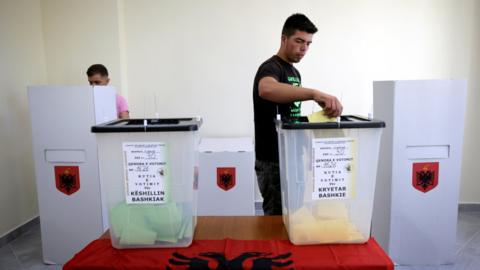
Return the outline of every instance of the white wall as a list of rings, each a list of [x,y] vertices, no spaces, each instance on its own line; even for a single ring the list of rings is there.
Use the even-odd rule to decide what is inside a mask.
[[[118,30],[117,0],[84,0],[80,1],[70,0],[42,0],[43,20],[43,35],[45,42],[45,50],[48,80],[48,84],[88,84],[86,73],[87,68],[92,64],[99,63],[106,65],[109,71],[112,85],[121,90],[120,44]]]
[[[0,181],[0,233],[21,223],[36,213],[30,134],[25,89],[28,84],[86,84],[85,70],[92,63],[103,63],[109,68],[113,85],[118,86],[129,101],[133,117],[154,116],[157,111],[160,117],[203,116],[205,121],[200,133],[204,136],[253,136],[252,84],[255,73],[261,62],[277,52],[280,41],[280,31],[286,17],[295,12],[304,12],[319,28],[309,52],[302,62],[297,65],[302,74],[303,85],[318,88],[342,97],[346,113],[366,114],[371,111],[373,80],[464,78],[469,79],[469,87],[461,194],[461,202],[480,202],[480,187],[475,173],[476,150],[480,149],[478,120],[480,116],[479,104],[480,34],[478,29],[480,13],[479,0],[362,0],[358,1],[338,0],[297,0],[232,1],[212,0],[199,1],[189,0],[87,0],[83,1],[67,0],[11,1],[0,1],[0,50],[1,84]],[[304,113],[312,110],[312,104],[304,104]],[[12,200],[18,206],[16,210],[10,206]]]
[[[346,113],[357,113],[365,115],[371,110],[372,98],[372,80],[428,79],[443,78],[465,78],[468,70],[467,62],[469,57],[468,42],[471,26],[466,23],[471,17],[468,1],[379,1],[328,1],[316,2],[310,13],[312,18],[318,25],[319,29],[314,46],[302,65],[304,84],[314,85],[322,89],[331,90],[342,97]]]
[[[278,29],[274,28],[277,33],[270,31],[276,19],[281,20],[287,12],[279,10],[279,14],[271,13],[272,21],[264,20],[259,24],[263,12],[255,8],[253,1],[155,1],[125,1],[125,29],[129,90],[129,99],[132,115],[138,117],[153,116],[157,111],[160,117],[176,117],[200,115],[205,119],[201,131],[205,136],[235,136],[252,135],[253,127],[252,87],[254,75],[260,61],[274,54],[278,42]]]
[[[207,136],[251,135],[253,130],[252,93],[253,78],[260,63],[278,51],[282,24],[287,16],[294,12],[305,12],[319,28],[309,53],[298,66],[302,74],[303,85],[328,91],[342,98],[346,113],[368,114],[371,110],[372,98],[372,81],[389,79],[464,78],[468,75],[469,39],[471,25],[466,25],[471,17],[471,1],[276,1],[223,1],[219,0],[201,1],[164,1],[141,0],[137,1],[125,1],[125,30],[129,88],[130,92],[129,99],[134,117],[153,116],[156,111],[162,116],[177,116],[202,115],[205,120],[202,132]],[[304,109],[311,110],[312,104],[306,104]],[[226,129],[225,120],[231,123]]]
[[[42,30],[40,1],[28,0],[18,1],[0,1],[0,151],[0,237],[22,224],[30,220],[38,215],[38,210],[33,168],[31,133],[26,87],[31,84],[46,84],[46,78]]]
[[[465,125],[464,148],[464,153],[462,163],[462,173],[460,195],[461,201],[468,203],[480,203],[480,186],[479,175],[477,170],[479,158],[480,146],[480,96],[480,27],[480,1],[475,1],[472,9],[474,13],[472,25],[470,29],[472,42],[473,46],[469,49],[470,57],[468,63],[470,69],[468,75],[469,90],[467,98],[467,103]]]

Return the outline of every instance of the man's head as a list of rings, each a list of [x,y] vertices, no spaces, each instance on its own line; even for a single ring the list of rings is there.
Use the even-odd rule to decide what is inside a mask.
[[[284,25],[282,30],[281,47],[279,53],[286,60],[291,63],[296,63],[301,60],[308,50],[309,46],[312,42],[313,34],[317,32],[317,28],[306,16],[302,14],[296,13],[287,18]]]
[[[100,64],[94,64],[87,69],[87,74],[90,85],[108,85],[109,81],[108,72],[107,68],[104,65]]]

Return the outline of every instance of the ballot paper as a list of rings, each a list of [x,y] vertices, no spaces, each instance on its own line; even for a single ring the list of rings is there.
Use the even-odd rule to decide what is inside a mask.
[[[134,245],[149,246],[153,245],[158,242],[171,243],[175,243],[184,238],[193,237],[192,217],[188,215],[184,215],[183,207],[179,204],[175,203],[169,203],[153,205],[151,204],[133,204],[121,203],[110,210],[110,227],[112,238],[117,238],[121,246],[130,246]]]
[[[289,218],[289,237],[292,243],[300,245],[305,244],[349,243],[361,243],[366,241],[367,237],[363,235],[349,219],[348,214],[348,210],[343,202],[330,202],[326,203],[319,201],[311,207],[304,206],[292,214]]]
[[[321,110],[308,115],[308,121],[311,122],[337,122],[337,118],[335,117],[330,117],[325,114],[325,111]]]

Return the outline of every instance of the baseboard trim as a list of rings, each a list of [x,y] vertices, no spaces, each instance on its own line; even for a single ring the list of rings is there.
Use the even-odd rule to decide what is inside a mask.
[[[28,231],[35,226],[37,226],[40,222],[39,216],[37,216],[28,221],[9,232],[4,235],[4,236],[0,237],[0,247],[2,247],[11,242],[17,238],[21,235]]]
[[[460,202],[458,205],[458,211],[467,212],[476,211],[480,211],[480,203],[466,203]],[[257,216],[262,215],[263,215],[262,202],[263,201],[255,201],[255,212]]]
[[[263,201],[255,201],[255,215],[258,216],[263,216],[264,214],[262,205],[263,203]]]
[[[474,211],[480,211],[480,203],[459,203],[458,208],[459,211],[467,212]]]

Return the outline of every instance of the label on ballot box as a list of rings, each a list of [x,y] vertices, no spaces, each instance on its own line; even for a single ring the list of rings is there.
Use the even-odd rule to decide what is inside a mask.
[[[313,200],[336,199],[346,199],[355,197],[355,185],[357,157],[356,139],[352,138],[345,138],[317,138],[312,140],[314,187],[314,191],[312,195]]]
[[[157,204],[167,202],[168,198],[168,184],[167,180],[168,168],[166,151],[167,145],[161,142],[123,142],[124,164],[124,168],[126,171],[125,178],[125,184],[126,200],[127,204]]]

